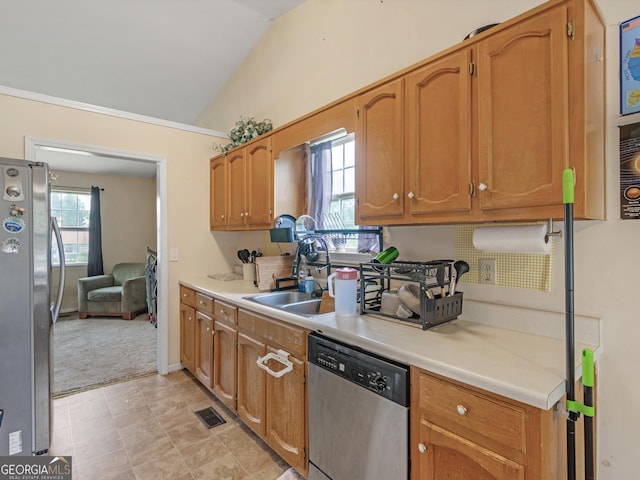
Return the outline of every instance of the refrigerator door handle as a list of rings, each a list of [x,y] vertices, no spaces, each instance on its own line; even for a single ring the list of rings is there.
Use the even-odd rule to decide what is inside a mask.
[[[51,216],[51,221],[52,229],[56,237],[56,241],[58,249],[60,262],[60,272],[58,290],[55,303],[51,308],[52,322],[55,324],[58,318],[60,311],[62,302],[65,279],[66,274],[64,248],[62,241],[61,233],[56,218]]]

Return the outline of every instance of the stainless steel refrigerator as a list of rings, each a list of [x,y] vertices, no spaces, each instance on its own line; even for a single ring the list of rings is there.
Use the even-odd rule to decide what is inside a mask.
[[[62,243],[57,225],[50,218],[50,201],[47,164],[0,158],[0,289],[0,456],[45,454],[49,449],[51,424],[50,413],[50,332],[59,312],[64,282],[64,257]],[[61,264],[58,290],[53,303],[50,299],[51,271],[51,246],[52,232],[56,235]]]

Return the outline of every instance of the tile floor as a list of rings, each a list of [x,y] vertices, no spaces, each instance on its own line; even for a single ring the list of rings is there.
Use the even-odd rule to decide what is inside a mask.
[[[282,460],[194,379],[190,374],[180,371],[165,376],[153,375],[53,400],[53,435],[49,455],[73,455],[73,480],[219,480],[276,480],[289,466]],[[211,406],[228,422],[210,429],[205,428],[193,412]]]

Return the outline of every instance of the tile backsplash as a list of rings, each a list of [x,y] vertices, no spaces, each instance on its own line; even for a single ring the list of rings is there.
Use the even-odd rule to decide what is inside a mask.
[[[486,227],[486,224],[478,225],[456,225],[455,236],[455,260],[465,260],[469,265],[470,269],[468,273],[460,279],[462,283],[480,283],[480,259],[496,259],[496,286],[520,288],[544,291],[550,291],[554,253],[553,243],[550,254],[527,254],[497,253],[481,251],[474,248],[472,240],[475,228]],[[531,223],[509,224],[509,228],[515,225],[532,225]],[[491,228],[502,228],[498,225]],[[555,238],[551,237],[552,243]]]

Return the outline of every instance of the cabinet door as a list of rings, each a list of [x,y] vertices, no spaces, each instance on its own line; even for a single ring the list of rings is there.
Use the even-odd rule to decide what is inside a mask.
[[[403,104],[403,79],[398,79],[364,94],[357,98],[357,115],[355,132],[356,152],[356,184],[355,188],[356,202],[356,223],[363,225],[375,223],[375,219],[384,219],[402,216],[404,211],[403,161],[404,153]]]
[[[256,142],[247,147],[247,208],[248,216],[247,223],[252,227],[257,228],[261,227],[266,229],[272,227],[273,209],[274,196],[273,191],[273,163],[271,153],[270,137],[260,141]],[[289,186],[294,189],[297,186]]]
[[[229,188],[227,210],[227,226],[231,228],[234,227],[243,227],[247,224],[245,217],[247,212],[246,205],[246,167],[245,148],[242,148],[228,154],[226,158],[228,180],[227,184]]]
[[[271,447],[290,465],[302,472],[306,471],[306,447],[305,376],[305,363],[289,354],[289,359],[293,365],[293,370],[278,378],[267,374],[266,379],[266,402],[267,408],[266,417],[267,421],[266,438]],[[277,372],[283,368],[282,364],[272,360],[268,366],[272,370]],[[276,352],[274,348],[269,347],[268,352]]]
[[[210,226],[211,230],[225,229],[226,225],[227,188],[226,162],[224,157],[220,157],[211,160],[210,171]]]
[[[484,480],[524,480],[524,467],[493,452],[477,445],[438,426],[422,420],[420,424],[420,430],[419,443],[413,447],[413,454],[418,458],[411,463],[414,467],[413,480],[463,479]]]
[[[195,375],[209,390],[212,386],[213,349],[213,336],[214,334],[212,318],[196,310],[196,352]]]
[[[185,368],[194,373],[195,369],[196,346],[195,319],[195,308],[182,303],[180,305],[180,358],[181,362]]]
[[[237,338],[237,330],[218,321],[214,321],[214,328],[215,331],[213,348],[214,356],[213,392],[227,407],[235,411],[236,409],[236,390],[237,368],[237,350],[236,346]]]
[[[265,432],[265,372],[256,365],[257,358],[265,355],[266,347],[264,343],[238,331],[238,386],[237,409],[238,416],[243,422],[259,435],[264,436]]]
[[[562,203],[562,171],[567,167],[568,151],[568,46],[566,5],[560,5],[521,22],[478,43],[477,79],[478,87],[479,175],[478,193],[481,210],[538,207]]]
[[[407,210],[410,215],[422,215],[437,212],[468,212],[471,208],[470,184],[471,180],[471,75],[469,70],[471,62],[471,49],[463,49],[434,62],[406,76],[405,80],[407,120],[406,196]]]

